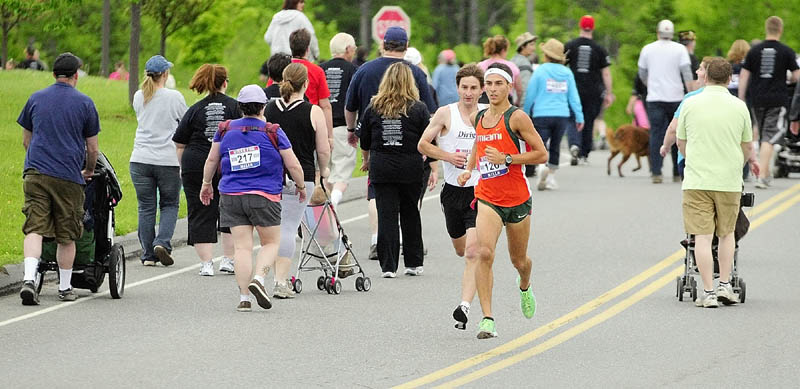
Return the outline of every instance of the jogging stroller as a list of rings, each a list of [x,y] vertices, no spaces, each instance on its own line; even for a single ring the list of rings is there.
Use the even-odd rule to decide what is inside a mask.
[[[302,282],[299,278],[300,272],[322,271],[323,275],[318,276],[316,285],[319,290],[324,290],[331,294],[340,294],[342,290],[341,279],[358,274],[355,283],[356,290],[365,292],[371,289],[371,280],[365,274],[353,251],[349,240],[342,227],[337,214],[323,186],[319,185],[325,199],[320,203],[310,202],[301,221],[300,233],[301,237],[301,252],[296,273],[290,280],[294,291],[299,294],[302,290]]]
[[[742,208],[745,207],[752,207],[754,203],[754,193],[743,193],[740,203],[740,208],[736,223],[734,234],[735,242],[735,246],[732,270],[730,283],[734,292],[739,295],[739,301],[744,304],[746,297],[746,282],[739,276],[738,267],[738,262],[739,240],[743,238],[748,231],[750,223]],[[683,276],[678,276],[676,281],[677,285],[676,292],[679,301],[683,301],[684,293],[689,293],[693,302],[697,299],[697,282],[694,276],[700,274],[696,264],[695,253],[695,242],[694,235],[687,234],[687,238],[680,242],[686,251],[684,261],[685,267]],[[718,245],[718,238],[715,236],[712,241],[712,251],[714,278],[719,278]]]
[[[114,243],[115,220],[114,209],[123,196],[113,167],[104,154],[99,153],[94,174],[84,189],[85,195],[83,224],[84,223],[83,235],[76,241],[76,251],[72,274],[71,284],[74,288],[87,289],[95,294],[102,285],[106,274],[108,274],[110,294],[115,299],[121,298],[124,292],[125,276],[125,257],[122,245]],[[38,270],[34,283],[37,293],[41,291],[45,272],[50,271],[58,272],[58,265],[56,261],[56,242],[48,238],[43,244]]]
[[[783,145],[776,155],[774,175],[775,178],[781,178],[788,177],[790,173],[800,172],[800,135],[795,135],[790,132],[787,132]]]

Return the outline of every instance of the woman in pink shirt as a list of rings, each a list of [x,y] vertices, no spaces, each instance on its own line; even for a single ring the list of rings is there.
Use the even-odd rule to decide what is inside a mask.
[[[521,96],[524,90],[527,86],[518,82],[518,78],[520,71],[516,64],[506,59],[508,50],[510,44],[508,39],[502,35],[497,35],[488,39],[483,43],[484,56],[488,58],[477,65],[485,72],[491,64],[499,62],[504,64],[511,69],[515,92],[513,96],[516,105],[521,105],[522,101],[518,101],[517,96]]]
[[[129,74],[125,67],[124,62],[120,61],[115,64],[115,71],[110,74],[108,78],[112,80],[129,80]]]

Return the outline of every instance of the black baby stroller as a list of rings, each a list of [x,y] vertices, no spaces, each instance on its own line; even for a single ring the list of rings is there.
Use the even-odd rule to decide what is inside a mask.
[[[735,242],[735,248],[730,283],[734,293],[738,294],[740,303],[744,303],[746,298],[746,282],[739,276],[738,267],[738,259],[739,243],[740,239],[744,237],[748,231],[750,223],[742,208],[745,207],[752,207],[754,202],[754,193],[743,193],[740,203],[740,208],[736,223],[734,234]],[[697,299],[697,282],[694,276],[700,274],[695,259],[695,242],[694,235],[687,235],[687,238],[680,242],[686,251],[684,262],[685,264],[684,275],[676,277],[677,289],[676,295],[679,301],[683,301],[684,293],[689,293],[693,302]],[[718,247],[718,238],[715,236],[712,241],[712,254],[714,269],[714,278],[719,278]]]
[[[353,251],[347,236],[344,232],[335,210],[327,195],[324,186],[318,186],[325,200],[315,201],[313,196],[301,221],[301,252],[296,275],[291,278],[292,289],[297,293],[302,292],[302,282],[299,278],[300,272],[322,271],[323,275],[319,276],[316,283],[319,290],[324,290],[331,294],[340,294],[342,290],[341,279],[358,274],[355,283],[356,290],[365,292],[371,289],[371,280],[365,274]]]
[[[123,196],[113,167],[104,154],[99,153],[93,177],[87,184],[85,188],[84,216],[83,220],[84,226],[83,234],[76,242],[76,253],[73,267],[71,283],[74,288],[88,289],[95,294],[103,283],[106,273],[108,274],[110,294],[115,299],[121,298],[124,292],[125,276],[125,257],[123,247],[113,242],[115,227],[114,209]],[[58,265],[56,261],[56,242],[50,239],[43,243],[42,253],[36,278],[34,282],[37,293],[41,291],[45,271],[58,271]]]
[[[795,173],[800,172],[800,135],[795,135],[790,132],[787,132],[783,144],[777,153],[775,162],[774,177],[777,178],[781,178],[788,177],[790,173]]]

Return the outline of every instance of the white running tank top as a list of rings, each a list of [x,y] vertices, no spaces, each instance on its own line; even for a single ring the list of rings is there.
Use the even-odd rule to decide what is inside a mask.
[[[437,136],[437,144],[443,150],[450,153],[457,152],[462,152],[466,153],[468,159],[474,145],[475,137],[475,130],[472,125],[463,121],[461,114],[458,108],[458,103],[453,103],[448,105],[451,118],[449,128],[445,136]],[[447,161],[442,161],[444,178],[446,183],[455,186],[459,186],[457,178],[464,171],[462,166],[457,167]],[[474,170],[470,180],[463,186],[468,187],[475,186],[479,179],[480,175]],[[485,104],[478,104],[478,110],[485,108]]]

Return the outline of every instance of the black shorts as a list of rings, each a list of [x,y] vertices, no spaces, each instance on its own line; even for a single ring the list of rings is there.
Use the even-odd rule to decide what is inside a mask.
[[[445,183],[440,195],[440,201],[443,212],[445,216],[446,226],[448,233],[452,239],[457,239],[465,235],[467,229],[474,228],[476,224],[477,210],[471,208],[471,204],[474,199],[474,187],[458,187]]]
[[[751,111],[751,117],[755,119],[755,123],[758,127],[759,131],[759,141],[762,143],[766,142],[770,144],[780,144],[785,136],[787,127],[787,111],[786,107],[781,106],[779,107],[754,107]]]
[[[203,205],[199,198],[203,173],[199,172],[182,172],[181,178],[187,203],[187,211],[188,233],[187,244],[192,245],[199,243],[217,243],[217,231],[226,233],[230,233],[230,228],[223,227],[219,227],[219,219],[220,215],[219,206],[220,195],[217,189],[220,177],[216,176],[213,181],[214,192],[214,196],[211,202],[208,206]]]
[[[367,201],[369,201],[375,199],[375,190],[368,178],[367,185]]]
[[[280,202],[274,202],[258,194],[226,195],[222,194],[220,201],[220,222],[222,226],[227,227],[245,226],[266,227],[279,226],[281,221],[281,206]]]

